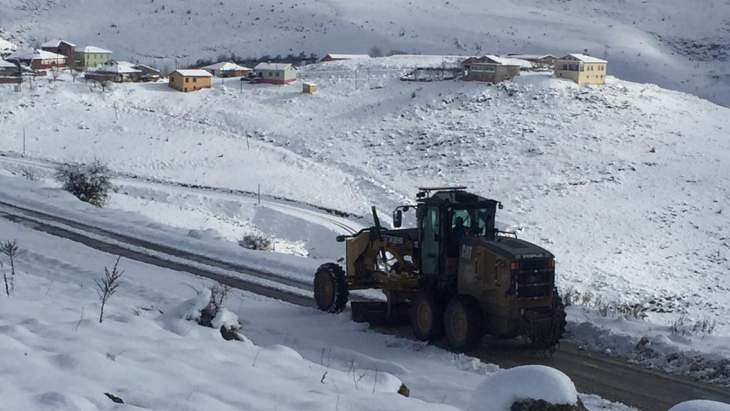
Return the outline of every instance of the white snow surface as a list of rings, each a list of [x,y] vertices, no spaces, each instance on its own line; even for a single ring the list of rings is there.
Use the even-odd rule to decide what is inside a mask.
[[[690,401],[686,401],[676,405],[669,409],[669,411],[730,411],[730,404],[723,403],[715,401],[705,400],[694,400]]]
[[[500,371],[489,376],[476,389],[468,409],[470,411],[509,411],[513,402],[530,399],[537,400],[544,400],[551,404],[562,404],[573,405],[577,403],[578,397],[576,389],[570,378],[558,370],[540,365],[526,365]]]
[[[73,243],[1,219],[0,226],[1,239],[16,239],[22,251],[16,261],[16,291],[9,297],[0,294],[0,351],[3,359],[0,384],[3,388],[2,409],[55,410],[107,410],[115,406],[104,392],[123,398],[128,409],[180,410],[301,409],[464,410],[475,388],[498,368],[475,359],[397,337],[380,334],[350,321],[347,314],[332,315],[237,291],[231,292],[225,302],[229,322],[238,317],[243,324],[244,341],[224,341],[217,329],[202,327],[190,320],[207,302],[210,282],[190,275],[123,259],[119,265],[124,271],[118,292],[107,302],[103,324],[98,322],[99,304],[93,282],[105,267],[113,264],[116,257]],[[626,410],[630,408],[589,395],[580,395],[590,410]],[[403,382],[411,389],[411,399],[395,393]]]
[[[730,6],[726,0],[650,0],[639,2],[619,0],[594,1],[534,0],[479,0],[445,1],[376,0],[365,2],[346,0],[263,0],[256,2],[219,2],[214,5],[187,0],[161,2],[121,2],[114,0],[0,0],[0,35],[26,46],[48,39],[62,37],[81,44],[97,44],[114,50],[118,57],[158,66],[176,67],[175,62],[191,65],[201,58],[217,58],[222,55],[258,56],[315,52],[321,56],[333,50],[343,53],[366,53],[376,45],[382,52],[397,50],[413,53],[470,55],[520,53],[564,55],[568,53],[584,53],[609,60],[608,73],[633,81],[655,83],[667,88],[691,92],[724,104],[730,104],[730,40]]]

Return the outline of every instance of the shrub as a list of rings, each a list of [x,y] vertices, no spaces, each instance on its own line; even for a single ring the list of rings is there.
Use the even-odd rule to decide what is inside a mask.
[[[702,319],[695,321],[690,320],[686,314],[681,314],[671,325],[671,331],[673,335],[688,336],[698,336],[702,337],[713,334],[717,325],[716,320]]]
[[[56,173],[56,179],[63,185],[63,189],[69,192],[82,201],[86,202],[98,207],[102,207],[108,199],[108,193],[112,186],[109,175],[109,169],[103,164],[97,160],[89,164],[70,163],[60,166]]]
[[[272,244],[271,240],[265,237],[257,235],[245,235],[240,241],[239,239],[239,244],[241,247],[253,250],[259,250],[268,251],[272,249]]]

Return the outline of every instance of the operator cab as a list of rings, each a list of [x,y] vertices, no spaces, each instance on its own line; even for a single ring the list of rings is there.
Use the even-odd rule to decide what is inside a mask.
[[[485,198],[465,191],[466,187],[440,187],[436,188],[420,188],[417,197],[417,218],[419,231],[420,269],[423,274],[437,277],[454,276],[458,267],[459,252],[466,238],[481,238],[493,241],[496,237],[495,224],[495,212],[501,205],[498,201]],[[393,220],[396,227],[401,225],[403,211],[407,211],[411,206],[401,206],[395,210]]]

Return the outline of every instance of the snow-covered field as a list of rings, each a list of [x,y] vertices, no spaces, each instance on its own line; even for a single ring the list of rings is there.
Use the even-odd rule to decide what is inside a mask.
[[[693,96],[609,77],[606,87],[581,88],[543,73],[525,74],[511,83],[495,86],[463,82],[407,83],[396,80],[405,67],[446,62],[449,56],[403,56],[309,66],[300,72],[301,78],[319,83],[319,95],[302,95],[298,86],[239,85],[237,79],[217,80],[214,89],[187,94],[173,92],[164,84],[116,85],[105,92],[83,83],[41,81],[17,94],[8,86],[0,87],[1,150],[0,173],[10,175],[32,174],[54,188],[51,176],[57,162],[103,160],[117,173],[109,210],[73,212],[93,221],[188,247],[206,243],[205,251],[224,258],[240,258],[306,279],[320,261],[339,259],[344,252],[333,236],[367,225],[368,208],[373,203],[386,215],[396,205],[411,201],[418,185],[465,184],[475,192],[501,200],[505,206],[498,220],[518,231],[519,236],[547,247],[558,256],[559,286],[593,307],[637,304],[645,307],[649,320],[633,324],[578,312],[573,320],[576,339],[588,347],[631,355],[644,335],[657,351],[700,350],[706,356],[728,357],[730,350],[730,288],[726,285],[730,254],[730,223],[725,206],[730,196],[730,110]],[[232,243],[248,232],[274,237],[277,253],[261,260]],[[682,316],[690,325],[703,320],[716,323],[712,337],[673,335],[670,326]],[[24,179],[3,180],[5,198],[44,205]],[[59,212],[72,207],[51,188],[45,205]],[[317,206],[345,211],[351,216],[328,213]],[[264,200],[259,206],[254,194],[260,185]]]
[[[367,53],[374,45],[384,52],[395,50],[426,54],[550,53],[557,55],[585,51],[609,60],[609,73],[633,81],[659,84],[664,87],[691,92],[726,105],[730,104],[730,4],[725,0],[570,1],[558,0],[474,0],[446,1],[374,0],[366,2],[343,0],[262,0],[253,2],[223,1],[214,4],[188,0],[136,2],[65,0],[0,0],[0,35],[28,47],[50,39],[62,37],[84,46],[90,44],[114,50],[118,57],[170,67],[180,64],[192,64],[198,59],[233,54],[258,57],[305,53]]]
[[[193,276],[123,259],[119,264],[124,273],[117,293],[107,302],[103,324],[98,322],[99,304],[94,283],[106,267],[112,267],[115,257],[5,221],[0,219],[0,240],[17,239],[22,254],[16,260],[15,292],[9,297],[0,295],[0,381],[3,410],[91,410],[116,409],[106,392],[124,401],[126,409],[183,410],[299,409],[384,410],[465,409],[475,395],[475,390],[487,377],[500,382],[496,366],[412,341],[376,333],[349,321],[346,314],[335,316],[232,290],[224,305],[241,319],[244,341],[224,341],[218,331],[184,319],[197,294],[212,284]],[[590,410],[629,410],[625,406],[610,403],[592,395],[579,395]],[[396,393],[404,382],[410,390],[411,399]],[[571,399],[571,389],[568,385],[558,397]]]

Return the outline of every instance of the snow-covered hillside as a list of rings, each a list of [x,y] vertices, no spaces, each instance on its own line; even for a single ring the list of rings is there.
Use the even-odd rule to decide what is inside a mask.
[[[29,46],[48,39],[63,37],[82,45],[94,44],[115,50],[117,56],[159,65],[190,64],[199,58],[223,55],[258,56],[295,53],[368,52],[374,45],[386,52],[394,49],[417,53],[442,53],[465,54],[528,52],[556,54],[586,50],[590,53],[609,60],[609,73],[633,81],[659,84],[665,87],[694,93],[726,105],[730,103],[730,4],[727,0],[575,1],[553,0],[384,1],[355,2],[346,0],[262,0],[255,2],[222,1],[213,3],[185,0],[134,2],[68,0],[0,0],[0,36],[18,40]]]
[[[99,157],[115,170],[138,176],[252,191],[260,184],[263,192],[364,215],[372,203],[386,212],[399,203],[411,201],[417,185],[463,183],[475,191],[503,201],[502,222],[519,230],[520,236],[550,248],[558,257],[561,285],[595,293],[610,301],[645,304],[661,321],[671,321],[677,313],[718,319],[718,332],[729,333],[726,275],[730,266],[730,227],[725,206],[729,197],[730,110],[689,95],[610,78],[606,87],[580,89],[571,83],[550,78],[548,74],[524,75],[512,83],[495,86],[462,82],[408,83],[396,80],[399,66],[441,62],[441,58],[392,57],[373,61],[315,65],[301,72],[303,78],[318,82],[322,91],[316,96],[302,95],[298,87],[246,85],[241,93],[238,80],[217,81],[214,89],[192,94],[173,93],[165,84],[120,85],[105,93],[84,84],[40,82],[35,90],[16,93],[4,87],[0,110],[4,131],[0,149],[20,151],[25,130],[27,155],[40,161],[87,161]],[[250,203],[204,194],[126,183],[112,206],[141,213],[163,223],[194,230],[215,229],[232,242],[247,229],[286,239],[304,254],[335,259],[343,252],[325,231],[286,230],[277,210],[250,213]],[[2,161],[17,172],[19,164],[7,157]]]

